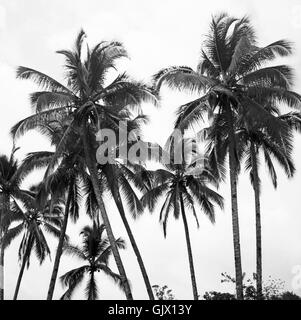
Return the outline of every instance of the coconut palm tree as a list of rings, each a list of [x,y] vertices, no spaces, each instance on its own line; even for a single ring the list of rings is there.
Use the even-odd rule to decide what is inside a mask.
[[[15,157],[15,154],[18,149],[14,145],[11,154],[9,158],[5,155],[0,155],[0,300],[4,300],[4,245],[2,240],[6,233],[7,229],[9,226],[8,222],[9,220],[7,216],[10,214],[10,204],[13,199],[18,198],[22,198],[25,191],[20,188],[21,183],[26,176],[28,172],[24,166],[19,164]]]
[[[97,147],[96,134],[101,128],[113,128],[117,131],[119,121],[134,107],[139,108],[143,100],[157,103],[157,99],[152,90],[142,83],[131,80],[126,73],[117,76],[111,83],[107,85],[106,76],[108,72],[115,69],[116,61],[127,56],[123,46],[117,42],[101,42],[92,49],[88,47],[86,57],[82,59],[82,49],[85,33],[81,31],[76,40],[74,50],[62,50],[57,53],[64,55],[66,62],[65,66],[66,70],[67,85],[63,85],[52,78],[38,71],[24,67],[19,67],[17,71],[17,77],[21,79],[31,79],[41,86],[45,91],[32,93],[31,100],[36,112],[35,114],[21,121],[12,128],[12,135],[16,138],[27,131],[36,127],[40,121],[48,122],[64,115],[70,116],[72,120],[58,145],[50,168],[56,163],[64,151],[69,135],[75,132],[80,135],[85,154],[85,159],[91,178],[95,195],[103,221],[105,225],[112,248],[114,257],[124,286],[127,299],[132,299],[132,294],[115,240],[106,209],[101,194],[101,189],[99,185],[96,161],[96,151]]]
[[[19,259],[21,262],[21,266],[17,282],[13,299],[16,300],[18,295],[25,267],[29,268],[32,251],[34,252],[41,265],[48,254],[50,256],[50,250],[44,233],[48,233],[58,238],[60,234],[61,221],[63,209],[61,203],[54,203],[50,212],[50,199],[45,206],[41,206],[36,195],[34,196],[27,194],[22,200],[20,204],[16,201],[13,202],[10,217],[10,221],[13,225],[7,230],[3,240],[5,248],[8,247],[15,238],[23,233],[19,248]]]
[[[79,136],[75,134],[69,136],[67,144],[60,163],[54,172],[48,175],[47,169],[44,177],[45,187],[40,195],[45,198],[51,193],[51,199],[57,199],[61,197],[66,197],[66,202],[64,216],[60,235],[55,257],[50,283],[47,295],[47,300],[51,300],[54,292],[63,246],[66,239],[66,233],[69,217],[75,223],[79,216],[79,209],[82,196],[82,186],[88,178],[84,159],[83,150]],[[61,139],[69,123],[67,118],[60,121],[53,121],[49,123],[41,123],[37,128],[42,134],[47,136],[53,146],[57,146]],[[23,162],[28,167],[35,169],[44,167],[48,168],[51,164],[55,152],[43,151],[29,153]]]
[[[164,236],[166,236],[167,224],[170,213],[173,213],[174,219],[182,218],[185,234],[189,262],[193,296],[196,301],[198,298],[198,294],[194,266],[189,230],[186,214],[186,208],[192,212],[198,224],[198,220],[195,206],[198,204],[201,208],[204,214],[208,216],[211,222],[215,222],[214,203],[223,208],[223,198],[208,186],[211,182],[216,185],[216,179],[206,167],[201,167],[200,159],[204,165],[205,160],[196,155],[188,162],[188,154],[181,150],[177,142],[171,140],[171,142],[165,151],[171,155],[170,150],[180,150],[183,157],[181,163],[177,163],[172,155],[170,163],[163,163],[165,168],[147,172],[148,177],[147,182],[151,185],[140,201],[153,212],[160,198],[164,197],[165,199],[160,212],[160,220],[163,225]],[[185,139],[183,144],[187,146],[191,141]]]
[[[154,298],[151,285],[137,244],[127,219],[119,189],[121,188],[129,205],[129,208],[133,218],[137,218],[138,215],[142,213],[143,208],[134,190],[128,180],[133,181],[137,187],[136,175],[125,165],[117,159],[114,164],[98,165],[99,175],[101,175],[101,185],[105,185],[113,197],[120,214],[139,264],[149,297],[152,301]],[[60,195],[70,188],[71,184],[75,183],[71,190],[76,191],[70,199],[78,201],[82,198],[77,195],[81,190],[80,183],[85,191],[86,202],[85,200],[87,214],[93,219],[96,211],[98,211],[91,180],[85,171],[84,156],[79,149],[82,145],[78,145],[79,138],[74,134],[66,145],[63,159],[57,170],[51,175],[45,178],[50,187],[52,196],[56,194]],[[58,246],[48,293],[47,299],[51,301],[53,294],[56,280],[67,226],[70,201],[67,196],[64,219]],[[49,137],[52,144],[54,145],[59,142],[64,132],[61,122],[56,121],[46,125],[42,123],[38,129],[42,133]],[[33,169],[42,167],[50,164],[54,152],[35,152],[29,154],[24,162]],[[140,122],[144,123],[147,119],[142,114],[132,119],[127,119],[126,126],[129,133],[139,133]],[[77,208],[77,212],[70,215],[75,223],[78,216],[79,203],[71,205],[71,213]],[[132,136],[132,141],[127,141],[128,148],[135,143]],[[72,178],[74,174],[78,178]]]
[[[263,295],[262,292],[262,256],[261,225],[260,196],[261,183],[259,176],[260,154],[262,154],[268,169],[274,187],[277,188],[277,174],[273,162],[274,158],[290,179],[294,175],[295,169],[292,159],[292,152],[293,148],[292,143],[292,134],[294,130],[300,131],[300,112],[292,112],[281,115],[279,108],[275,105],[267,104],[265,108],[288,126],[292,133],[287,132],[286,127],[283,135],[281,134],[274,137],[267,133],[263,128],[256,124],[245,123],[243,118],[237,119],[235,136],[237,145],[237,155],[240,163],[244,157],[246,164],[246,170],[250,172],[250,179],[254,190],[255,206],[256,232],[256,276],[257,298],[261,299]],[[217,153],[219,158],[225,158],[229,144],[229,137],[220,135],[217,129],[221,126],[218,122],[219,117],[215,116],[212,126],[202,129],[198,135],[208,142],[207,152],[211,162],[216,164],[214,159]]]
[[[243,299],[243,287],[237,195],[237,177],[239,166],[236,147],[235,132],[235,119],[237,115],[243,116],[245,121],[249,123],[260,123],[271,135],[277,135],[279,127],[286,125],[267,111],[262,105],[261,101],[280,101],[293,108],[299,107],[301,99],[299,95],[291,90],[293,83],[292,69],[285,65],[279,65],[271,66],[267,65],[277,57],[284,57],[292,54],[292,44],[284,40],[277,41],[265,47],[259,47],[257,43],[254,30],[247,16],[239,19],[223,14],[213,17],[210,27],[210,31],[204,43],[200,61],[196,70],[186,66],[172,67],[162,70],[155,75],[154,80],[158,90],[164,82],[170,87],[180,90],[186,90],[199,93],[200,97],[184,105],[179,109],[178,116],[175,126],[182,130],[186,130],[193,124],[202,119],[206,113],[210,116],[214,113],[218,114],[220,119],[218,123],[224,125],[218,129],[223,129],[223,135],[229,135],[229,147],[228,151],[231,194],[232,221],[237,299]],[[216,159],[220,162],[225,159]]]
[[[107,188],[109,192],[112,196],[116,205],[124,225],[132,247],[136,256],[146,287],[148,295],[150,300],[154,300],[154,296],[148,275],[139,249],[137,243],[133,234],[124,208],[123,199],[124,198],[128,205],[129,210],[131,214],[132,218],[137,219],[143,212],[143,207],[141,203],[139,198],[130,182],[134,183],[134,186],[137,187],[136,179],[133,172],[126,166],[118,161],[117,160],[115,164],[107,164],[102,167],[102,172],[108,188]],[[141,188],[141,184],[138,184],[138,187]]]
[[[259,176],[260,152],[262,153],[268,168],[274,187],[277,188],[277,174],[273,162],[273,158],[274,158],[290,179],[294,175],[295,169],[292,159],[292,144],[291,137],[285,133],[285,136],[279,141],[270,136],[263,130],[255,126],[251,127],[250,126],[246,128],[238,128],[236,133],[238,144],[244,148],[244,154],[246,158],[246,168],[250,173],[250,179],[254,190],[255,204],[256,230],[256,283],[257,299],[262,299],[263,295],[262,288],[262,257],[261,222],[260,197],[261,184]],[[277,116],[284,122],[289,126],[291,130],[298,130],[300,133],[301,123],[301,117],[300,113],[294,112]]]
[[[137,219],[142,214],[144,209],[136,192],[135,189],[137,189],[141,192],[145,191],[145,187],[142,181],[137,178],[135,170],[137,163],[129,161],[129,159],[122,159],[120,156],[120,150],[124,141],[119,141],[118,146],[114,147],[116,154],[116,158],[112,158],[111,163],[107,163],[103,165],[99,165],[99,171],[103,180],[105,180],[104,184],[107,186],[107,190],[113,198],[118,210],[124,225],[132,247],[137,259],[144,281],[147,291],[150,300],[154,300],[154,296],[151,284],[138,246],[128,221],[123,202],[127,203],[129,211],[133,219]],[[155,145],[140,140],[140,124],[141,120],[144,124],[147,120],[143,115],[139,115],[139,116],[127,122],[127,134],[135,132],[135,137],[131,134],[131,139],[126,138],[126,145],[127,151],[138,142],[147,145],[149,149]]]
[[[105,226],[103,224],[99,226],[94,222],[92,227],[90,226],[85,226],[80,234],[84,237],[83,238],[81,247],[69,244],[64,245],[64,253],[74,256],[84,262],[85,264],[75,269],[69,271],[62,276],[61,277],[62,284],[68,288],[61,298],[61,300],[70,300],[74,292],[84,279],[86,274],[89,278],[86,286],[85,291],[88,300],[98,300],[98,288],[95,273],[101,271],[109,277],[116,283],[117,283],[122,290],[124,290],[121,280],[120,275],[114,273],[108,265],[108,261],[112,253],[112,248],[107,237],[104,237]],[[120,238],[116,240],[116,246],[121,249],[125,249],[125,242]]]

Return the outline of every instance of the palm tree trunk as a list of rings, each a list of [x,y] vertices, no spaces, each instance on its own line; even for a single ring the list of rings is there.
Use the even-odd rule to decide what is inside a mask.
[[[69,211],[71,199],[72,187],[72,182],[71,182],[68,188],[68,192],[66,204],[65,208],[63,224],[62,225],[57,249],[53,268],[49,287],[47,295],[47,300],[52,300],[54,292],[57,276],[60,263],[60,259],[62,254],[66,233],[69,215]]]
[[[93,270],[90,275],[89,289],[88,294],[87,300],[96,300],[97,297],[93,294],[95,293],[92,287],[90,286],[92,285],[96,285],[95,283],[95,279],[94,272]]]
[[[122,220],[126,230],[136,257],[143,277],[147,291],[150,300],[154,300],[154,296],[150,282],[145,268],[144,263],[132,232],[130,226],[128,222],[125,214],[124,209],[120,195],[119,191],[117,188],[116,192],[113,192],[113,196],[118,209]]]
[[[22,262],[21,268],[19,273],[16,286],[14,294],[13,300],[17,300],[18,295],[20,287],[20,286],[24,272],[25,267],[27,259],[26,260],[26,256],[24,256]]]
[[[0,301],[5,299],[4,298],[4,245],[3,240],[5,233],[5,228],[3,225],[2,219],[3,219],[5,214],[9,212],[10,206],[10,198],[8,194],[2,193],[0,201],[1,201],[0,206],[1,206],[0,215]]]
[[[194,268],[193,257],[190,239],[189,230],[187,221],[186,217],[184,204],[182,194],[180,194],[181,211],[184,227],[186,239],[187,249],[189,261],[190,271],[192,287],[194,300],[198,300],[198,294],[196,280]]]
[[[1,234],[0,243],[0,300],[4,300],[4,247],[2,243],[2,236]],[[2,233],[2,229],[0,232],[1,233]]]
[[[133,299],[130,287],[123,264],[121,258],[120,254],[117,247],[116,242],[111,226],[103,201],[101,194],[101,190],[100,190],[98,177],[96,165],[96,151],[90,150],[89,145],[86,129],[84,126],[82,135],[84,147],[86,161],[88,169],[90,173],[92,183],[96,199],[102,216],[103,222],[105,225],[107,234],[112,250],[114,257],[121,279],[122,284],[124,289],[127,300],[133,300]]]
[[[241,257],[240,241],[239,220],[238,213],[237,190],[237,161],[235,153],[235,137],[233,125],[233,118],[232,111],[230,111],[229,114],[230,139],[229,144],[229,162],[230,178],[231,196],[232,218],[233,239],[234,249],[235,270],[236,288],[236,294],[238,300],[243,300],[243,279]]]
[[[251,155],[252,161],[253,181],[253,185],[255,200],[255,204],[256,226],[256,281],[257,295],[257,299],[262,299],[263,296],[262,291],[262,251],[261,228],[261,222],[260,199],[260,186],[258,172],[258,168],[256,158],[256,154],[255,147],[253,142],[251,142]]]

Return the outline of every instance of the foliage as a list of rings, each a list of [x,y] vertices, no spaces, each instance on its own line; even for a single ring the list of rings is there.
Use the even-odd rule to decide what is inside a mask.
[[[171,289],[169,289],[167,285],[161,286],[157,285],[153,285],[152,287],[154,291],[155,295],[158,300],[175,300],[175,298],[174,294],[173,294]]]
[[[97,282],[95,278],[95,273],[101,271],[112,280],[123,290],[123,287],[121,282],[120,275],[116,274],[109,268],[108,263],[109,259],[112,254],[112,248],[107,237],[104,236],[105,227],[103,224],[99,226],[94,222],[92,227],[90,226],[86,226],[81,230],[82,239],[82,243],[81,247],[67,243],[64,247],[64,253],[78,258],[85,264],[77,268],[70,270],[60,277],[63,286],[68,288],[61,298],[61,300],[70,300],[74,292],[83,280],[85,275],[89,277],[86,285],[85,294],[88,300],[95,300],[99,298],[99,293]],[[120,238],[116,240],[116,245],[121,249],[125,249],[125,242]]]
[[[284,287],[285,283],[280,279],[273,279],[270,275],[268,280],[263,283],[263,300],[301,300],[301,297],[294,293],[288,291],[284,291]],[[254,274],[252,279],[249,278],[245,280],[245,274],[244,275],[244,298],[247,300],[256,300],[257,298],[255,284],[256,278],[256,274]],[[234,300],[237,298],[234,294],[226,292],[221,292],[211,291],[205,293],[203,297],[206,300]],[[224,283],[231,283],[235,284],[235,278],[226,273],[221,273],[222,277],[221,282]]]
[[[237,201],[237,180],[243,158],[254,187],[260,187],[257,171],[260,161],[259,151],[267,165],[274,187],[278,184],[273,158],[279,163],[289,178],[293,176],[295,169],[292,157],[293,151],[293,131],[301,131],[301,115],[299,110],[283,114],[280,109],[283,104],[293,109],[301,109],[301,96],[294,91],[294,74],[291,66],[271,64],[280,58],[290,56],[294,49],[288,40],[280,40],[265,46],[259,46],[254,29],[248,17],[238,19],[222,13],[212,18],[209,32],[202,46],[201,57],[195,69],[185,66],[172,66],[159,71],[153,78],[153,86],[133,79],[126,73],[119,73],[116,68],[118,60],[129,57],[123,45],[116,41],[101,41],[93,47],[84,45],[86,34],[82,29],[76,38],[73,49],[57,51],[65,60],[65,83],[61,83],[40,71],[20,65],[17,70],[17,79],[31,80],[39,86],[41,90],[31,94],[30,98],[33,114],[17,123],[10,131],[14,140],[33,129],[48,137],[55,151],[30,152],[21,164],[15,158],[15,152],[19,149],[14,147],[9,157],[0,154],[0,268],[4,270],[4,251],[18,235],[23,235],[19,249],[19,259],[23,261],[20,274],[20,282],[25,265],[29,267],[31,254],[35,253],[40,263],[51,253],[44,232],[60,238],[59,249],[64,245],[64,252],[80,259],[85,264],[69,271],[61,277],[62,285],[67,288],[61,299],[69,300],[82,281],[87,278],[85,293],[88,300],[95,300],[100,298],[95,274],[101,271],[110,278],[131,298],[131,291],[118,249],[125,249],[124,241],[120,239],[115,240],[103,200],[105,191],[111,195],[118,207],[132,244],[134,239],[125,217],[123,201],[127,203],[129,211],[133,218],[138,218],[146,206],[152,213],[161,198],[165,198],[159,217],[166,237],[168,220],[171,213],[175,219],[183,218],[194,297],[198,298],[189,233],[185,209],[192,213],[198,225],[197,206],[214,223],[216,206],[223,208],[223,198],[214,190],[225,177],[225,166],[228,154],[231,186],[233,235],[235,251],[236,279],[224,272],[221,281],[236,285],[237,294],[212,291],[204,293],[204,300],[257,299],[259,295],[254,283],[262,278],[261,271],[246,280],[241,268]],[[108,128],[117,132],[121,121],[127,124],[126,140],[130,131],[135,128],[137,136],[132,143],[139,141],[141,125],[147,122],[147,118],[142,112],[142,104],[146,102],[159,105],[159,90],[164,85],[179,90],[199,94],[198,98],[179,107],[174,127],[184,133],[207,117],[211,125],[198,133],[206,144],[206,155],[202,160],[196,152],[189,160],[183,151],[180,164],[172,158],[170,163],[162,163],[163,168],[154,171],[145,169],[143,165],[124,161],[119,152],[124,141],[118,140],[116,148],[118,155],[112,164],[96,165],[97,133],[100,129]],[[84,227],[81,233],[83,245],[77,246],[66,242],[65,233],[69,215],[75,223],[78,219],[83,197],[85,210],[94,225]],[[285,290],[283,281],[270,278],[263,284],[263,300],[300,300],[300,296]],[[29,190],[21,190],[21,185],[28,173],[41,168],[46,168],[43,184]],[[185,138],[179,142],[171,138],[161,152],[170,154],[186,144],[196,145],[194,141]],[[174,294],[168,287],[155,285],[153,289],[158,300],[175,300]],[[65,228],[62,232],[62,200],[68,191],[69,200],[65,216]],[[108,265],[109,257],[113,254],[120,274],[112,271]],[[99,223],[99,211],[104,224]],[[144,193],[141,200],[136,192]],[[53,268],[58,272],[58,264]],[[112,71],[113,78],[107,75]]]

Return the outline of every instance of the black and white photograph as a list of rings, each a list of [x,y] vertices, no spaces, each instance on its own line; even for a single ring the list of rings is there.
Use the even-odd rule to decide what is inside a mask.
[[[99,311],[99,317],[105,319],[146,319],[148,313],[156,319],[180,316],[190,319],[209,300],[230,300],[229,305],[238,301],[301,300],[301,0],[276,1],[270,0],[207,0],[0,0],[0,306],[10,300],[87,300],[106,300],[106,308]],[[147,309],[140,303],[148,300]]]

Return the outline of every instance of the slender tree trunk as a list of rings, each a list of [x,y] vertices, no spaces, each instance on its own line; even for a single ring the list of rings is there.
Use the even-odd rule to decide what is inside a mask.
[[[229,153],[229,164],[230,178],[231,196],[232,218],[233,239],[234,249],[235,268],[236,290],[237,300],[243,300],[243,279],[241,258],[240,239],[239,223],[238,210],[237,187],[237,161],[235,153],[235,137],[233,125],[233,118],[232,111],[229,111],[229,124],[230,130]]]
[[[60,233],[59,241],[57,249],[53,268],[49,287],[47,296],[47,300],[52,300],[54,292],[56,281],[60,263],[61,255],[62,255],[63,247],[65,239],[67,226],[68,222],[69,214],[70,203],[71,201],[72,185],[73,181],[69,184],[67,198],[65,209],[63,223],[61,228]]]
[[[154,300],[154,296],[148,275],[145,268],[144,263],[132,232],[129,224],[127,220],[121,198],[119,192],[119,190],[116,190],[113,194],[114,199],[120,214],[122,220],[126,230],[136,257],[143,277],[147,291],[150,300]]]
[[[24,255],[22,262],[21,268],[19,273],[16,286],[14,294],[13,300],[17,300],[18,295],[20,287],[20,286],[24,272],[24,271],[26,264],[27,259]]]
[[[5,299],[4,298],[4,246],[3,239],[7,228],[3,225],[3,221],[4,215],[8,213],[10,209],[10,198],[8,194],[2,193],[0,201],[1,201],[0,206],[0,234],[0,301]]]
[[[0,243],[0,300],[4,300],[4,247],[2,243],[2,236],[1,234]],[[1,233],[3,232],[1,231],[0,231]]]
[[[96,163],[96,154],[92,154],[97,152],[93,150],[90,150],[87,135],[86,128],[84,128],[82,136],[83,140],[85,155],[87,166],[90,173],[92,183],[95,195],[102,217],[103,222],[105,225],[107,234],[112,250],[114,257],[121,279],[127,300],[133,300],[131,290],[121,258],[120,254],[117,247],[115,239],[108,216],[105,207],[101,194],[99,183],[97,170]]]
[[[184,204],[182,194],[180,196],[181,210],[184,227],[186,239],[187,249],[189,261],[190,271],[192,287],[194,300],[198,300],[198,294],[196,280],[194,268],[193,257],[190,239],[189,230],[187,221],[186,217]]]
[[[251,142],[251,152],[252,162],[253,180],[253,185],[255,200],[256,227],[256,279],[257,299],[263,299],[262,288],[262,251],[261,228],[261,222],[260,199],[260,185],[258,173],[258,168],[256,158],[256,154],[255,147],[253,142]]]
[[[93,289],[92,291],[90,285],[89,287],[89,291],[87,300],[96,300],[96,298],[94,294]],[[90,275],[90,284],[95,282],[95,280],[94,271],[92,271]]]

